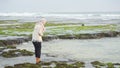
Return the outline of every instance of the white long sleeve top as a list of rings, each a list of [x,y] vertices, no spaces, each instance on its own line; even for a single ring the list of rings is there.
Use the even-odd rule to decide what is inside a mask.
[[[42,22],[37,22],[35,25],[34,30],[32,36],[32,41],[35,42],[42,42],[42,38],[44,30],[44,26]]]

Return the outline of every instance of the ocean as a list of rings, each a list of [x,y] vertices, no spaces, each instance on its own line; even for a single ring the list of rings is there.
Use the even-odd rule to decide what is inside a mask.
[[[74,23],[79,22],[87,23],[88,25],[88,23],[91,24],[120,24],[120,12],[56,12],[42,13],[30,13],[26,12],[22,13],[17,13],[13,12],[15,13],[0,13],[0,20],[13,20],[28,21],[36,21],[40,19],[41,17],[45,17],[48,21],[60,21],[58,22],[63,21],[70,21]]]

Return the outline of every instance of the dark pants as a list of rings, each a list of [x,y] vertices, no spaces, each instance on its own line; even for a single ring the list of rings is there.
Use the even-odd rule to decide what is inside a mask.
[[[41,42],[33,42],[33,43],[35,50],[35,57],[40,58],[41,54]]]

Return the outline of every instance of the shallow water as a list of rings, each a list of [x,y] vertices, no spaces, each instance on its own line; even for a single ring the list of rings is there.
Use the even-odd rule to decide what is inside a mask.
[[[51,55],[58,56],[56,57],[61,57],[73,60],[88,61],[96,60],[105,61],[120,62],[120,38],[105,38],[101,39],[95,39],[89,40],[91,39],[87,40],[61,40],[57,39],[59,40],[54,40],[49,42],[45,42],[43,45],[43,49],[42,51],[43,53],[47,53]]]
[[[103,61],[105,61],[120,62],[120,37],[116,38],[109,38],[95,39],[79,40],[75,39],[69,40],[64,40],[60,39],[54,40],[47,42],[43,42],[42,51],[43,54],[47,54],[47,55],[56,57],[69,59],[72,60],[88,61],[98,60]],[[34,48],[31,42],[27,43],[24,43],[23,45],[16,47],[21,49],[24,48],[22,49],[27,49],[31,51],[34,51]],[[42,58],[44,58],[43,56]]]
[[[73,60],[82,61],[87,63],[87,66],[89,66],[91,62],[95,60],[107,62],[119,62],[120,64],[120,37],[116,37],[118,38],[109,38],[95,39],[79,40],[75,39],[69,40],[65,40],[59,39],[46,42],[43,42],[42,49],[42,56],[41,56],[43,61],[68,61]],[[9,58],[6,58],[0,57],[0,61],[3,61],[1,62],[0,63],[0,68],[1,68],[7,65],[14,65],[14,64],[26,62],[35,63],[35,57],[33,56],[28,56],[26,57]],[[17,46],[18,49],[26,49],[32,51],[34,51],[34,48],[32,43],[30,42],[26,43],[25,43],[18,45]]]

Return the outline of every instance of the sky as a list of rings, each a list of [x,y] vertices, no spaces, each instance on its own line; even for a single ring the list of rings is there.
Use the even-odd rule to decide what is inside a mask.
[[[0,0],[0,12],[120,12],[120,0]]]

